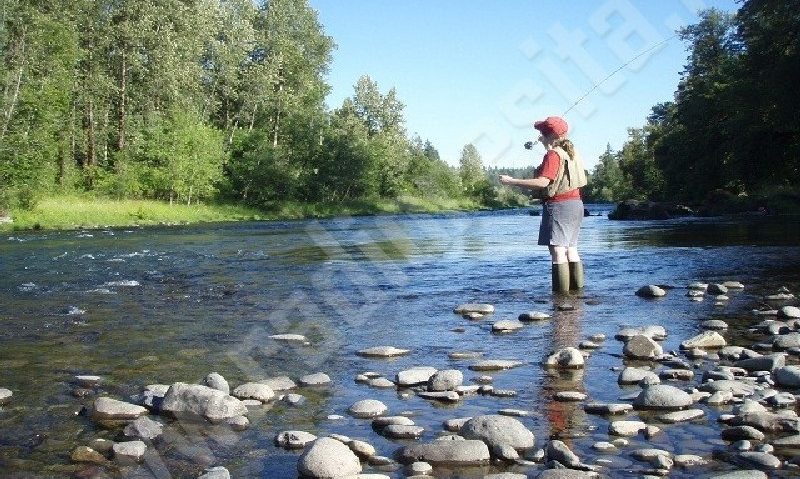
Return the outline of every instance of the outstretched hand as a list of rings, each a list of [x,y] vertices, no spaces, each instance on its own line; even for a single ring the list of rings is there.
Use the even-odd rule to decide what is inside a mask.
[[[512,184],[514,178],[508,175],[500,175],[499,178],[500,183],[504,185],[508,185]]]

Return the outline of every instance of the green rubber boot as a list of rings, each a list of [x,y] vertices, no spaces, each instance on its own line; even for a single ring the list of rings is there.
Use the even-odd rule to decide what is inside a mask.
[[[578,290],[583,289],[585,284],[584,277],[584,272],[583,265],[581,261],[575,262],[568,262],[569,267],[570,283],[569,290]]]
[[[570,269],[568,263],[552,263],[552,290],[556,293],[565,293],[569,291],[570,285]]]

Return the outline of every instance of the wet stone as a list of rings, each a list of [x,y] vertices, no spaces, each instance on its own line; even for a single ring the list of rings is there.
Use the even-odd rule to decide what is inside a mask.
[[[565,443],[559,440],[553,440],[548,443],[546,450],[546,457],[548,461],[555,461],[569,468],[577,468],[582,466],[580,458],[572,451],[569,448]]]
[[[639,432],[644,430],[647,426],[643,421],[614,421],[609,424],[609,434],[617,436],[630,437],[638,435]]]
[[[693,402],[691,397],[688,393],[673,386],[669,385],[658,384],[646,387],[643,390],[634,401],[634,407],[645,409],[679,409],[690,406]]]
[[[278,341],[291,342],[298,343],[306,345],[311,344],[305,336],[297,334],[277,334],[275,335],[270,335],[269,338]]]
[[[772,343],[773,348],[777,350],[783,350],[791,348],[800,347],[800,333],[794,332],[792,333],[782,334],[775,337]]]
[[[433,467],[427,462],[417,461],[408,466],[408,471],[412,474],[425,475],[429,474],[433,471]]]
[[[727,345],[726,341],[717,331],[705,331],[687,340],[683,341],[680,345],[681,349],[687,350],[685,349],[701,348],[705,349],[710,348],[721,348]]]
[[[351,450],[357,455],[362,458],[368,458],[372,457],[376,455],[376,450],[374,446],[364,441],[358,440],[351,440],[346,443]]]
[[[382,389],[386,389],[395,388],[395,383],[388,379],[384,377],[381,377],[373,379],[368,379],[367,382],[370,387]]]
[[[230,388],[229,384],[222,375],[216,372],[212,372],[205,377],[204,381],[205,385],[209,387],[220,391],[226,394],[230,394]]]
[[[526,312],[519,315],[518,320],[525,322],[540,321],[549,319],[552,316],[543,312],[533,311],[529,311],[531,312]]]
[[[765,437],[764,433],[751,426],[737,426],[725,429],[720,434],[721,438],[727,441],[749,440],[762,441]]]
[[[141,439],[151,441],[163,434],[163,425],[145,416],[146,417],[140,417],[130,423],[124,428],[123,432],[126,437]]]
[[[92,375],[76,375],[75,378],[76,383],[80,386],[88,388],[96,387],[102,380],[102,376]]]
[[[398,439],[418,439],[423,433],[425,428],[418,426],[409,426],[393,424],[383,428],[382,434],[389,438]]]
[[[0,404],[3,404],[7,402],[12,398],[13,394],[11,390],[3,388],[0,388]]]
[[[490,454],[487,444],[480,440],[438,440],[430,443],[408,446],[401,451],[401,458],[406,462],[425,461],[433,465],[444,464],[455,466],[463,466],[489,464]]]
[[[401,356],[409,354],[411,351],[407,349],[403,349],[392,346],[376,346],[358,351],[358,355],[366,357],[381,358],[387,358]]]
[[[453,391],[421,391],[416,394],[420,397],[426,399],[442,401],[447,402],[457,402],[462,398],[457,392]]]
[[[795,319],[800,318],[800,307],[794,306],[782,306],[778,311],[778,317],[784,318]]]
[[[604,415],[619,415],[624,414],[633,410],[633,406],[629,404],[615,404],[593,403],[584,405],[584,411],[589,414]]]
[[[456,387],[455,390],[457,393],[463,396],[466,395],[476,394],[480,391],[481,385],[462,385]]]
[[[535,413],[526,410],[512,409],[498,409],[498,414],[506,416],[515,417],[524,417],[531,416]]]
[[[588,396],[586,394],[576,391],[562,391],[558,392],[554,395],[554,399],[561,402],[577,402],[585,400]]]
[[[617,451],[619,449],[615,445],[609,442],[605,441],[601,441],[593,444],[592,449],[605,453],[612,453]]]
[[[473,417],[466,417],[464,418],[457,418],[446,420],[443,425],[446,430],[452,432],[456,432],[460,431],[464,424]]]
[[[677,411],[666,414],[659,416],[659,420],[666,423],[677,423],[691,421],[700,418],[704,416],[704,411],[699,409],[690,409],[682,411]]]
[[[382,415],[386,413],[388,409],[385,404],[377,400],[370,399],[366,399],[354,403],[349,409],[350,414],[358,418],[369,418]]]
[[[238,431],[244,431],[249,427],[250,423],[248,418],[243,415],[235,416],[227,419],[226,422],[233,430]]]
[[[728,324],[722,320],[706,320],[701,323],[701,327],[708,330],[712,330],[716,331],[728,329]]]
[[[83,463],[104,464],[108,462],[106,458],[99,452],[87,446],[79,446],[72,451],[71,458],[72,462]]]
[[[460,431],[461,435],[468,439],[478,439],[484,441],[490,446],[505,444],[518,449],[527,449],[533,447],[534,443],[534,434],[529,430],[519,421],[511,417],[499,415],[486,415],[474,417],[465,423]]]
[[[431,376],[428,381],[428,391],[449,391],[454,390],[463,383],[463,373],[458,370],[441,370],[443,371],[438,371]]]
[[[636,295],[642,297],[649,298],[653,298],[662,297],[666,295],[666,291],[658,286],[654,285],[647,285],[642,287],[636,291]]]
[[[297,466],[301,476],[315,478],[332,478],[359,474],[362,469],[359,459],[346,445],[334,439],[322,437],[316,440],[308,446],[300,457]]]
[[[327,384],[331,382],[331,378],[327,374],[320,372],[311,374],[301,377],[298,381],[301,385],[306,386],[316,386],[323,385]]]
[[[800,387],[800,366],[792,365],[781,367],[775,370],[773,376],[776,383],[780,386],[791,388],[796,388]]]
[[[304,431],[281,431],[275,437],[275,443],[279,446],[288,449],[303,449],[308,444],[317,439],[317,436]]]
[[[225,467],[221,466],[216,466],[205,470],[202,475],[198,476],[198,479],[231,479],[230,473]]]
[[[455,314],[476,313],[485,315],[494,313],[495,309],[493,305],[488,304],[476,303],[469,303],[456,306],[453,311]]]
[[[625,385],[637,384],[646,377],[649,377],[656,381],[659,381],[658,375],[649,370],[632,367],[627,367],[621,371],[618,377],[618,384]]]
[[[728,391],[719,391],[712,394],[704,401],[710,405],[719,405],[726,404],[732,401],[734,397],[732,393]]]
[[[545,368],[566,369],[580,369],[584,367],[585,361],[582,353],[577,348],[571,347],[566,347],[555,352],[546,358],[543,364]]]
[[[114,444],[112,448],[115,460],[122,464],[134,464],[140,462],[143,458],[147,448],[145,443],[141,441],[130,441],[126,442],[119,442]]]
[[[623,328],[615,335],[615,339],[627,342],[635,336],[642,335],[655,340],[663,340],[667,335],[665,328],[659,325],[645,325],[647,326],[637,327]]]
[[[297,387],[296,383],[287,376],[282,376],[256,381],[260,384],[264,384],[270,387],[274,391],[283,391],[293,389]]]
[[[469,366],[469,370],[480,371],[496,371],[510,369],[523,365],[525,362],[513,360],[482,360],[484,361],[479,361]]]
[[[678,380],[689,381],[694,378],[694,371],[685,369],[667,369],[659,372],[659,378],[663,380]]]
[[[415,425],[414,421],[408,417],[399,415],[397,416],[387,416],[375,417],[372,421],[372,425],[379,429],[391,425],[396,425],[411,426]]]
[[[254,399],[262,402],[266,402],[274,398],[275,392],[268,385],[259,383],[246,383],[237,387],[233,390],[231,395],[239,399]]]
[[[95,400],[93,414],[95,418],[102,419],[120,420],[135,419],[148,413],[147,408],[106,397],[100,397]]]
[[[448,354],[449,359],[456,360],[473,359],[477,359],[483,356],[483,352],[473,351],[455,351]]]
[[[396,382],[398,386],[406,387],[426,384],[429,380],[437,371],[437,369],[432,367],[419,366],[398,372],[396,376]]]
[[[492,331],[496,333],[508,333],[516,331],[521,329],[524,327],[523,323],[519,321],[509,320],[502,320],[495,322],[492,326]]]
[[[661,346],[651,338],[644,335],[636,335],[629,339],[625,344],[623,348],[623,353],[625,357],[633,359],[653,359],[663,354],[663,350]]]
[[[716,283],[708,284],[707,293],[713,295],[723,295],[728,293],[728,288],[722,284]]]

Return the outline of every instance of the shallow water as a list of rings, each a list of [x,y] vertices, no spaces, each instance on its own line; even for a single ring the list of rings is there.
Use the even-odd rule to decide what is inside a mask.
[[[73,396],[75,374],[98,374],[105,380],[97,392],[124,399],[152,383],[196,382],[216,370],[233,385],[260,378],[323,371],[333,377],[332,387],[299,390],[309,399],[300,409],[279,405],[250,412],[251,427],[243,433],[174,424],[166,441],[158,442],[142,468],[106,471],[112,475],[130,477],[195,477],[208,465],[225,465],[235,477],[295,478],[297,454],[273,446],[274,435],[284,429],[300,429],[318,434],[339,433],[371,442],[381,455],[392,456],[404,443],[377,436],[367,421],[347,417],[346,409],[358,399],[373,398],[385,402],[392,414],[408,411],[426,430],[423,440],[432,440],[442,429],[442,420],[513,408],[534,412],[521,420],[535,432],[539,446],[549,437],[565,438],[581,458],[600,457],[589,449],[593,442],[607,439],[607,419],[585,415],[580,405],[557,403],[549,399],[558,390],[582,390],[596,401],[613,401],[636,388],[620,388],[611,367],[622,365],[621,346],[612,336],[624,325],[661,324],[670,332],[664,350],[677,349],[680,341],[700,332],[699,320],[722,317],[736,326],[725,337],[738,338],[754,318],[748,314],[762,295],[784,285],[797,292],[800,281],[800,221],[750,216],[733,220],[688,219],[665,222],[611,222],[603,216],[586,217],[580,239],[588,284],[584,296],[565,299],[576,311],[555,312],[546,249],[535,245],[539,219],[520,210],[486,213],[350,218],[346,219],[96,231],[13,234],[0,240],[0,386],[15,391],[12,401],[0,409],[0,470],[21,476],[68,476],[85,467],[70,465],[71,450],[98,437],[116,438],[120,430],[102,430],[78,411],[94,399]],[[487,358],[525,360],[526,366],[495,374],[495,388],[517,390],[514,398],[472,396],[451,407],[354,383],[355,374],[370,370],[392,377],[400,370],[417,364],[465,371],[465,383],[480,374],[466,370],[471,361],[450,361],[447,354],[456,350],[482,350]],[[719,411],[710,411],[703,422],[666,427],[664,434],[647,443],[679,453],[709,454],[720,443],[714,420]],[[538,364],[553,348],[573,345],[593,333],[605,333],[610,339],[589,358],[585,372],[569,377],[548,375]],[[746,283],[722,309],[711,301],[689,302],[681,288],[693,280],[721,281],[731,279]],[[553,313],[553,318],[509,335],[492,335],[490,323],[533,310]],[[498,308],[491,319],[470,322],[451,312],[455,304],[487,301]],[[376,344],[411,348],[414,354],[390,361],[361,358],[354,352]],[[648,466],[623,453],[608,456],[614,476],[637,476]],[[665,299],[649,302],[632,294],[645,283],[676,286]],[[279,344],[266,336],[278,333],[300,333],[310,338],[311,346]],[[493,468],[440,472],[438,477],[480,477]],[[702,471],[733,467],[715,462]],[[329,414],[342,414],[345,419],[327,420]]]

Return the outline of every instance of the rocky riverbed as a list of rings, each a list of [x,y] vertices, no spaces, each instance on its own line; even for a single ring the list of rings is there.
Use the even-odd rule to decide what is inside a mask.
[[[354,352],[376,366],[353,377],[332,378],[323,371],[296,377],[272,377],[232,385],[221,375],[212,371],[199,383],[149,384],[131,398],[110,394],[104,384],[113,379],[97,375],[76,375],[71,382],[75,403],[84,405],[73,421],[93,423],[98,429],[97,437],[75,446],[63,471],[78,477],[159,477],[168,471],[160,457],[177,452],[195,465],[177,473],[182,477],[223,478],[248,475],[236,468],[236,457],[250,454],[240,436],[251,427],[251,417],[263,418],[303,409],[306,396],[325,391],[334,394],[338,387],[362,389],[367,397],[328,415],[322,426],[350,419],[370,426],[359,437],[306,431],[300,421],[294,429],[277,430],[271,438],[278,447],[297,452],[295,468],[288,477],[331,478],[436,477],[541,478],[697,476],[751,478],[800,475],[800,421],[795,394],[800,390],[800,313],[794,293],[784,288],[762,298],[749,313],[744,339],[727,337],[729,324],[719,319],[703,321],[700,334],[679,339],[679,349],[665,351],[662,343],[670,335],[669,320],[620,329],[612,338],[598,333],[575,339],[574,344],[560,344],[537,365],[516,357],[498,357],[480,348],[448,351],[451,369],[438,369],[402,345],[373,344]],[[574,295],[553,298],[553,311],[520,311],[517,320],[494,318],[494,304],[460,304],[453,309],[452,329],[482,323],[487,335],[512,335],[521,329],[542,327],[555,313],[569,311],[590,298]],[[695,281],[683,288],[645,284],[636,291],[641,311],[665,296],[683,295],[690,302],[710,301],[720,308],[747,286],[737,281],[707,284]],[[532,410],[513,388],[495,386],[495,376],[515,368],[539,368],[552,382],[546,411]],[[545,414],[550,422],[566,421],[579,410],[596,418],[590,434],[572,435],[555,427],[549,436],[535,435],[529,420]],[[496,410],[473,416],[459,415],[460,406],[477,398],[495,398]],[[586,365],[602,354],[619,358],[605,375],[585,376]],[[415,415],[424,402],[439,416],[439,424],[417,424]],[[269,340],[315,347],[304,335],[270,335]],[[393,370],[393,359],[410,356],[418,366]],[[15,392],[0,387],[0,405],[14,405]],[[393,410],[384,401],[400,398],[408,403],[409,410]],[[601,401],[586,392],[600,388],[617,401]],[[221,460],[218,450],[230,448],[229,461]]]

